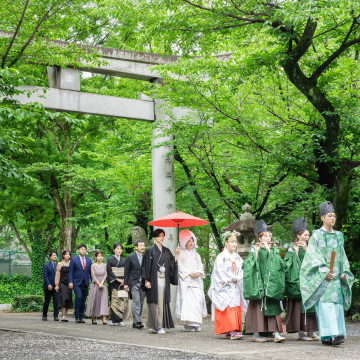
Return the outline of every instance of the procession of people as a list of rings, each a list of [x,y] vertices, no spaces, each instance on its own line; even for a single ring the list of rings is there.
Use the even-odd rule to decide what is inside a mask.
[[[340,345],[346,340],[346,333],[344,313],[351,305],[351,289],[354,279],[344,248],[344,235],[339,231],[334,230],[336,215],[332,204],[328,200],[320,205],[319,213],[323,226],[313,232],[311,236],[305,219],[301,217],[294,220],[291,225],[296,240],[286,246],[286,254],[281,255],[267,224],[261,219],[254,224],[254,241],[245,260],[238,254],[239,231],[228,231],[223,234],[224,248],[216,257],[210,277],[210,283],[207,294],[211,304],[211,314],[215,334],[230,340],[244,339],[244,335],[251,335],[251,341],[260,343],[270,341],[281,343],[287,339],[284,333],[297,333],[300,341],[320,341],[324,345]],[[170,306],[171,298],[170,285],[178,286],[174,316],[183,325],[186,332],[201,332],[203,320],[208,314],[203,282],[207,277],[202,260],[197,250],[197,238],[189,229],[179,231],[179,244],[174,254],[163,244],[166,232],[158,227],[153,233],[154,244],[146,249],[143,241],[136,241],[134,252],[125,258],[121,256],[123,249],[120,243],[113,244],[113,255],[103,264],[104,253],[100,251],[95,252],[95,263],[86,255],[87,247],[83,244],[78,245],[78,256],[71,257],[69,249],[62,252],[62,261],[57,264],[57,252],[50,251],[49,261],[44,267],[44,295],[43,320],[47,321],[48,306],[52,297],[54,308],[54,320],[59,322],[58,313],[61,308],[61,322],[68,322],[68,311],[73,308],[72,291],[75,295],[74,311],[76,323],[85,323],[84,316],[90,317],[92,325],[98,325],[97,318],[101,318],[103,324],[124,326],[125,306],[128,298],[132,299],[133,311],[133,328],[143,330],[142,311],[145,298],[147,305],[147,328],[159,335],[166,334],[166,330],[175,327]],[[286,323],[283,327],[281,315],[286,312]]]

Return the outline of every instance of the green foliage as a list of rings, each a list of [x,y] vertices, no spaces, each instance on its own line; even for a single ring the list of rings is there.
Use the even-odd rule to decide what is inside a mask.
[[[15,296],[11,304],[11,311],[16,312],[39,312],[42,310],[44,299],[44,297],[40,295],[26,295],[22,296]],[[49,306],[50,311],[52,311],[51,306]]]
[[[44,63],[79,67],[79,60],[96,65],[99,61],[96,56],[74,45],[66,46],[45,39],[69,40],[80,43],[181,56],[179,61],[155,69],[164,77],[166,86],[100,75],[82,78],[81,90],[92,93],[137,98],[139,91],[166,100],[169,106],[189,107],[194,113],[172,124],[170,131],[175,137],[171,144],[176,146],[176,199],[178,209],[212,220],[212,226],[200,231],[204,238],[214,235],[219,249],[221,228],[239,217],[243,203],[249,202],[256,217],[274,224],[275,237],[282,243],[290,240],[292,219],[304,215],[312,228],[319,226],[317,203],[332,198],[338,203],[340,227],[348,211],[348,226],[342,226],[347,236],[347,247],[353,260],[358,261],[359,227],[359,190],[357,182],[360,151],[359,112],[358,21],[359,3],[347,0],[298,2],[286,0],[270,4],[253,0],[240,1],[122,0],[72,1],[30,3],[21,24],[19,20],[24,7],[18,6],[13,12],[11,2],[6,2],[0,12],[3,16],[3,28],[7,31],[21,30],[12,42],[11,35],[0,38],[0,93],[8,99],[18,85],[48,85]],[[139,225],[148,230],[147,224],[151,217],[151,124],[93,116],[45,111],[38,103],[22,107],[9,100],[3,100],[0,105],[0,224],[12,224],[27,247],[39,248],[39,259],[44,259],[41,248],[74,248],[81,242],[110,250],[115,241],[126,243],[132,225]],[[288,70],[298,51],[304,49],[293,70],[300,69],[306,79],[304,87]],[[335,58],[330,57],[348,41],[352,43]],[[326,59],[331,60],[317,78],[316,72]],[[40,246],[35,238],[38,231],[45,243]],[[306,36],[311,24],[315,27],[314,33]],[[325,109],[318,104],[322,95],[325,105]],[[311,46],[301,47],[310,38]],[[190,171],[186,173],[180,157]],[[208,240],[203,247],[211,248]],[[35,267],[41,269],[40,261]]]
[[[42,294],[42,289],[43,281],[36,283],[32,282],[30,277],[23,275],[15,275],[9,276],[4,274],[0,274],[0,303],[12,303],[13,299],[17,296],[32,295],[38,295]]]
[[[39,232],[35,232],[34,238],[34,242],[32,246],[32,252],[30,257],[31,259],[32,281],[35,284],[42,283],[43,279],[43,269],[45,262],[46,250],[45,245],[45,241],[41,235],[40,236]]]

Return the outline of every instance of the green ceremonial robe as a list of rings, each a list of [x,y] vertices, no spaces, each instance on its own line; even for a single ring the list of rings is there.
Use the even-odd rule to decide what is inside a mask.
[[[297,256],[293,245],[290,245],[286,254],[284,260],[286,266],[285,279],[285,293],[289,299],[301,299],[300,282],[300,270],[302,262],[306,252],[302,247],[299,247],[298,255]],[[316,313],[314,306],[306,311],[307,314],[312,314]],[[301,304],[301,312],[305,314],[305,311],[302,301]]]
[[[279,250],[275,248],[270,248],[270,255],[265,248],[260,247],[257,259],[253,246],[251,251],[243,264],[244,277],[243,278],[243,288],[244,298],[248,300],[262,300],[262,306],[265,316],[272,316],[281,314],[282,310],[280,303],[284,296],[285,288],[285,265],[279,254]]]
[[[354,277],[350,270],[350,266],[344,250],[344,238],[342,233],[338,231],[330,233],[322,228],[314,231],[309,241],[307,250],[301,266],[300,275],[300,286],[303,302],[305,309],[309,309],[319,301],[323,303],[329,303],[342,304],[346,311],[351,305],[351,289],[354,279]],[[330,281],[324,280],[330,269],[330,260],[332,251],[336,252],[335,262],[333,270],[334,280]],[[344,273],[346,276],[346,280],[340,280],[340,275]]]

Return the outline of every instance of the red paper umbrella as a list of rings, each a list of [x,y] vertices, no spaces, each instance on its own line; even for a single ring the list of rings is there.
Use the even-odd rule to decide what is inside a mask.
[[[207,221],[182,212],[181,211],[177,211],[175,212],[150,222],[148,223],[153,226],[164,227],[186,227],[199,226],[208,224],[208,222]]]

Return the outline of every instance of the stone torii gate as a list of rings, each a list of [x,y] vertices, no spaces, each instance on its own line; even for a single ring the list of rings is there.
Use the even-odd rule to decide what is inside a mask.
[[[172,146],[155,146],[172,139],[172,136],[161,136],[165,125],[160,122],[170,120],[163,110],[164,101],[153,99],[143,94],[139,94],[139,100],[80,92],[80,70],[94,73],[162,83],[161,77],[154,71],[149,70],[153,66],[177,61],[177,57],[173,56],[165,58],[161,55],[99,47],[91,47],[91,51],[96,50],[101,58],[108,64],[95,67],[63,68],[57,67],[47,67],[49,86],[45,95],[42,87],[23,86],[18,89],[32,92],[29,98],[26,94],[12,96],[22,104],[33,102],[41,103],[45,108],[61,112],[71,112],[155,122],[159,124],[152,132],[152,183],[153,217],[155,219],[175,211],[176,207],[174,169],[174,157],[165,155],[173,151]],[[165,244],[174,254],[177,244],[177,228],[166,228]],[[187,109],[173,108],[172,113],[175,120],[180,118],[189,113]],[[70,43],[61,41],[53,41],[59,45],[66,46]],[[81,46],[85,51],[90,47]]]

